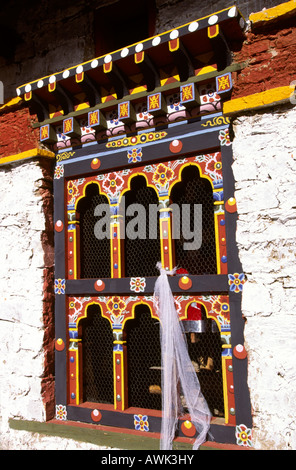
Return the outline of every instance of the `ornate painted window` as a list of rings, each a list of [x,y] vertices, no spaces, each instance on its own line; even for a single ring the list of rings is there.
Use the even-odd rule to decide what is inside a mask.
[[[231,49],[233,42],[242,40],[242,18],[238,10],[233,7],[145,41],[20,88],[31,107],[38,112],[41,141],[56,152],[55,183],[54,189],[55,205],[56,383],[57,419],[103,424],[140,432],[160,432],[161,414],[161,382],[159,322],[153,303],[153,292],[158,273],[156,267],[158,260],[168,271],[177,266],[177,274],[169,277],[177,311],[185,329],[189,354],[212,414],[211,435],[216,442],[241,443],[241,429],[245,430],[249,443],[252,424],[247,383],[247,360],[244,345],[241,297],[244,279],[235,243],[236,209],[232,171],[232,153],[228,118],[223,115],[223,100],[230,97],[232,86]],[[191,440],[197,433],[188,416],[179,420],[178,436]],[[47,113],[44,101],[48,103],[55,112]]]

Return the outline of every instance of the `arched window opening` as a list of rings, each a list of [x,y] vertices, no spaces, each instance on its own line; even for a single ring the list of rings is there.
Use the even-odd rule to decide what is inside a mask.
[[[157,214],[158,198],[156,191],[146,185],[146,180],[141,174],[132,179],[131,184],[131,189],[125,195],[125,206],[126,214],[125,221],[126,225],[125,236],[125,275],[128,277],[137,276],[141,276],[145,277],[158,275],[156,267],[157,262],[161,260],[158,212]]]
[[[200,304],[193,302],[189,306],[187,311],[188,313],[187,320],[182,321],[186,335],[189,355],[200,383],[201,390],[214,417],[224,417],[224,404],[223,391],[222,368],[222,345],[220,332],[215,321],[206,317],[205,308]]]
[[[182,172],[182,180],[173,187],[171,194],[171,200],[172,204],[178,204],[180,210],[179,215],[180,227],[178,227],[180,236],[174,240],[175,250],[175,264],[179,267],[187,270],[189,274],[194,275],[213,274],[217,274],[216,249],[215,240],[214,213],[213,194],[210,182],[206,178],[201,178],[197,167],[192,165],[184,168]],[[185,222],[183,216],[187,209],[185,205],[189,205],[190,211],[190,224]],[[194,204],[202,206],[202,217],[194,209]],[[192,234],[192,240],[186,240],[188,232]],[[198,246],[195,250],[196,242]],[[190,249],[187,248],[190,244]]]
[[[96,233],[96,225],[106,214],[105,212],[95,216],[95,209],[101,204],[108,206],[108,201],[107,197],[99,193],[99,189],[97,184],[94,183],[87,186],[86,191],[86,196],[79,201],[77,210],[80,214],[80,278],[107,278],[111,277],[110,257],[110,239],[109,235],[110,231],[108,225],[108,217],[106,217],[107,225],[105,228],[106,236]]]
[[[113,404],[114,400],[113,385],[113,336],[111,327],[109,321],[101,316],[101,310],[99,305],[90,305],[87,310],[87,318],[81,320],[83,353],[83,400],[89,402]]]
[[[160,338],[160,322],[156,319],[151,317],[150,309],[147,305],[143,304],[135,306],[135,318],[127,322],[126,330],[127,334],[127,350],[128,372],[128,386],[129,406],[132,407],[161,410],[161,361]]]

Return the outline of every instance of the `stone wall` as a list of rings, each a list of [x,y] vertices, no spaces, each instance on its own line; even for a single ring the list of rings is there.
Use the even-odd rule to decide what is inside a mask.
[[[234,121],[234,133],[233,148],[234,158],[233,169],[236,185],[236,196],[239,218],[237,225],[237,240],[241,262],[248,280],[244,286],[242,310],[246,319],[245,334],[246,345],[248,352],[248,383],[250,391],[254,423],[254,446],[258,449],[296,449],[296,408],[296,366],[294,356],[296,340],[296,286],[295,273],[296,239],[296,107],[285,106],[252,115],[241,116]]]

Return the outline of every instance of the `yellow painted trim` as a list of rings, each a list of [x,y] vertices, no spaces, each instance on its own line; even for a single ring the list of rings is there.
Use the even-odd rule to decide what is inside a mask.
[[[101,312],[101,316],[109,321],[111,329],[113,325],[111,320],[108,316],[103,313],[103,309],[102,304],[100,301],[93,301],[86,304],[84,310],[84,315],[80,317],[76,320],[76,326],[78,329],[78,325],[81,320],[87,318],[87,311],[89,306],[94,305],[98,305],[100,308]]]
[[[221,326],[219,322],[216,317],[209,314],[207,307],[202,300],[201,300],[195,296],[189,300],[186,305],[184,311],[184,315],[180,317],[179,316],[180,320],[187,319],[188,317],[188,310],[189,306],[194,302],[203,305],[204,308],[206,313],[206,317],[215,321],[219,330],[221,336]]]
[[[281,17],[290,13],[295,13],[296,15],[296,0],[292,0],[287,2],[286,2],[276,6],[257,13],[252,13],[249,18],[252,23],[254,24],[264,22],[268,22]]]
[[[223,386],[224,404],[224,414],[225,424],[228,424],[229,422],[228,400],[227,380],[226,365],[226,359],[229,357],[222,357],[224,356],[221,357],[222,361],[222,382]]]
[[[164,269],[166,268],[165,263],[165,256],[166,254],[164,250],[164,245],[166,240],[167,240],[168,250],[167,254],[169,257],[169,267],[168,265],[169,270],[173,270],[172,251],[172,227],[171,216],[170,216],[163,218],[159,218],[160,226],[160,231],[161,253],[161,258],[162,268]],[[167,238],[163,238],[162,235],[162,223],[167,222],[168,231]],[[172,212],[166,208],[164,209],[160,209],[159,213],[160,212]]]
[[[122,276],[121,267],[121,239],[122,241],[121,234],[122,236],[120,221],[116,221],[115,223],[114,221],[110,223],[110,251],[111,273],[111,278],[121,278]],[[117,275],[115,277],[114,258],[114,240],[118,241],[117,245],[118,267],[116,271],[117,271]],[[117,228],[117,236],[115,240],[112,235],[114,232],[114,228]]]
[[[151,318],[153,318],[159,321],[160,321],[159,317],[158,316],[154,314],[154,311],[152,307],[149,303],[149,301],[144,300],[140,300],[132,303],[132,308],[130,312],[132,316],[124,319],[122,323],[122,330],[124,330],[125,326],[125,324],[127,321],[135,319],[135,309],[137,305],[144,305],[148,306],[149,310],[150,310]]]
[[[185,168],[186,167],[192,165],[190,166],[195,166],[197,167],[199,172],[200,178],[203,178],[209,181],[211,185],[213,191],[214,191],[214,187],[212,179],[207,175],[203,174],[201,166],[196,162],[191,161],[187,162],[189,161],[186,162],[180,166],[179,170],[179,174],[176,180],[170,185],[169,190],[169,196],[171,196],[171,193],[174,186],[178,183],[182,181],[182,173]]]
[[[85,197],[86,197],[86,191],[87,187],[91,184],[97,184],[97,185],[99,189],[99,193],[100,195],[104,195],[107,198],[109,206],[111,206],[111,203],[110,198],[102,189],[100,182],[94,179],[88,182],[84,185],[82,194],[78,197],[77,198],[75,202],[75,211],[77,211],[77,209],[79,201]],[[68,181],[68,183],[72,181],[73,183],[75,180],[76,179],[72,179]]]
[[[37,157],[55,158],[55,154],[52,152],[47,150],[36,148],[35,148],[18,154],[5,157],[0,157],[0,165],[1,165],[27,159]]]
[[[217,270],[217,274],[221,274],[221,268],[220,249],[219,228],[219,223],[218,216],[219,215],[214,212],[214,224],[215,236],[216,254]]]
[[[114,409],[117,410],[119,409],[121,411],[125,410],[125,403],[126,399],[124,391],[124,385],[125,387],[124,378],[124,356],[123,351],[113,351],[113,375],[114,383],[113,387],[114,403]],[[116,387],[116,355],[120,355],[121,361],[120,365],[121,375],[121,401],[119,404],[117,400]],[[116,342],[113,344],[119,344],[122,342]],[[122,343],[123,344],[126,342]]]
[[[6,103],[1,106],[0,107],[0,111],[6,108],[7,107],[11,107],[17,104],[22,101],[22,98],[21,97],[18,97],[14,98],[10,100]]]
[[[240,112],[272,105],[289,99],[293,96],[294,92],[294,87],[288,86],[281,87],[275,88],[272,89],[235,99],[225,102],[223,106],[223,114],[226,115],[238,113]]]
[[[79,353],[78,349],[75,351],[76,355],[76,404],[79,405],[80,401],[80,395],[79,378]]]

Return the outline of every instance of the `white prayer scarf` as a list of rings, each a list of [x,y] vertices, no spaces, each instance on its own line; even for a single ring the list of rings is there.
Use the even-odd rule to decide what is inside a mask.
[[[167,271],[161,267],[160,261],[156,266],[160,271],[160,275],[155,283],[154,296],[154,304],[160,319],[161,361],[162,379],[162,413],[161,436],[160,448],[163,450],[171,450],[175,436],[178,419],[182,413],[181,395],[183,395],[189,412],[191,421],[197,430],[198,434],[193,446],[193,450],[197,450],[205,440],[210,426],[211,414],[206,401],[201,391],[199,381],[189,356],[186,338],[183,328],[182,323],[179,319],[174,300],[167,276],[175,274],[176,269],[171,271]]]

